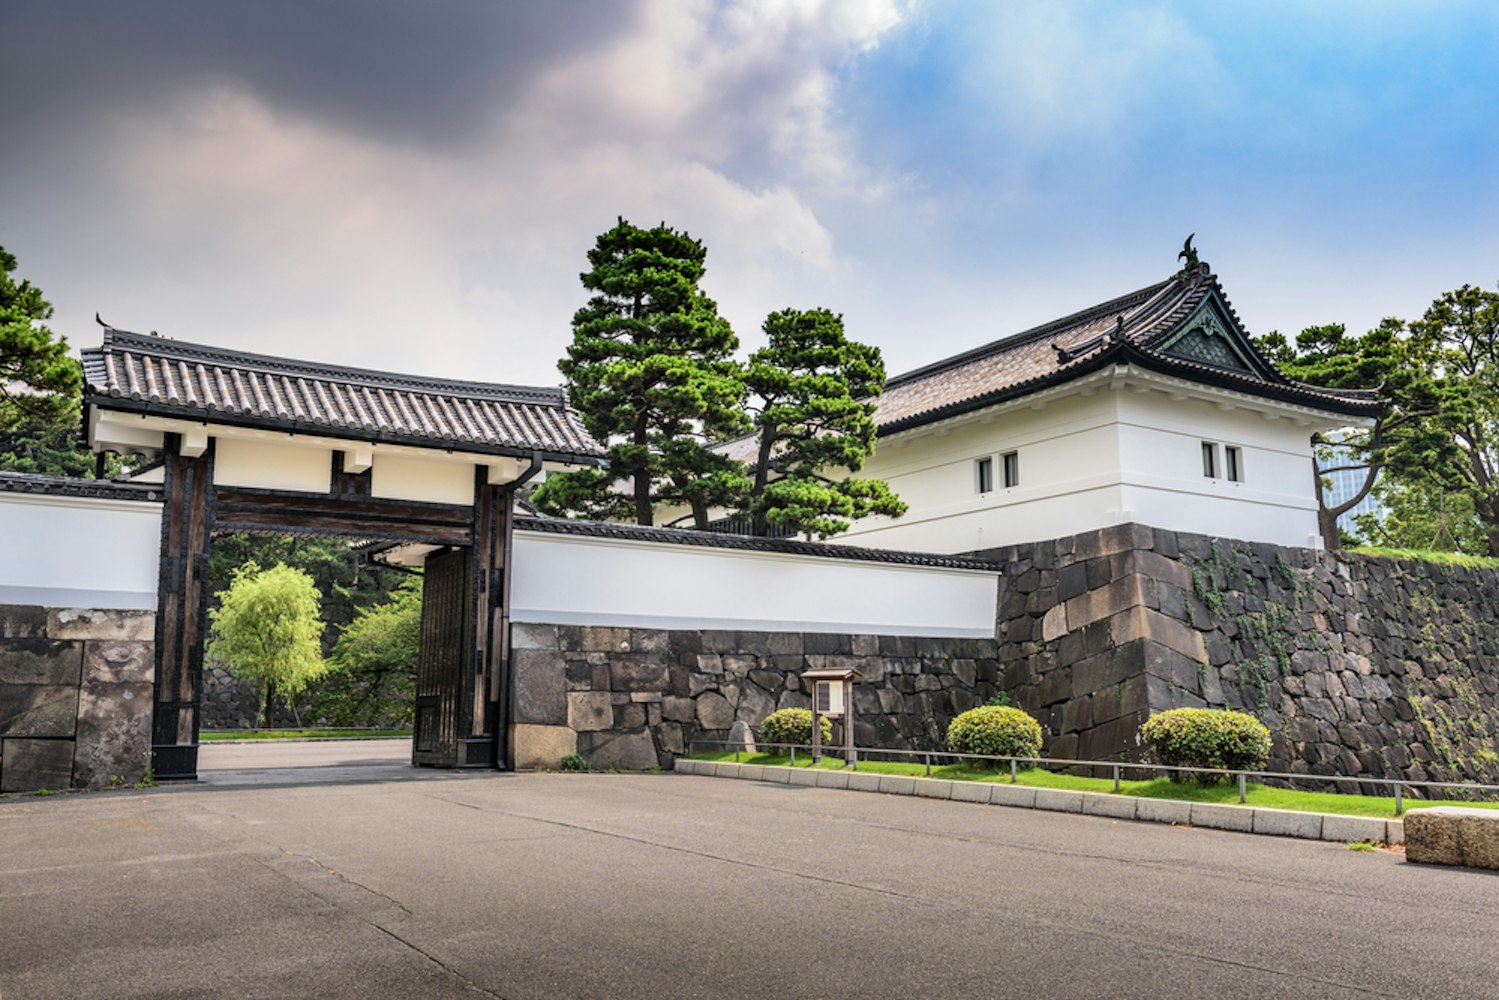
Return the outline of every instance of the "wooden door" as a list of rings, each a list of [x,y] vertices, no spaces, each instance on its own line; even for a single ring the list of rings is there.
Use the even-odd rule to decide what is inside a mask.
[[[472,565],[471,549],[463,548],[433,553],[425,562],[420,651],[416,696],[412,764],[420,766],[457,767],[460,736],[460,708],[471,643]]]

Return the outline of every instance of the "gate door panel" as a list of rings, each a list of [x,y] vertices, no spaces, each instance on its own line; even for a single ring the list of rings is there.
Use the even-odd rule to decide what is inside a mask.
[[[471,642],[472,614],[471,549],[461,548],[431,554],[425,564],[419,662],[415,705],[413,765],[453,767],[459,765],[460,711]]]

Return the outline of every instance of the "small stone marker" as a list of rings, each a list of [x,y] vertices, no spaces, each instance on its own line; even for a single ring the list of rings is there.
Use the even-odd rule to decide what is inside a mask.
[[[731,728],[727,748],[730,752],[741,751],[752,753],[756,753],[756,747],[754,735],[748,724],[742,720],[734,722]]]
[[[1408,861],[1499,870],[1499,810],[1456,807],[1433,807],[1411,810],[1404,818],[1406,856]]]

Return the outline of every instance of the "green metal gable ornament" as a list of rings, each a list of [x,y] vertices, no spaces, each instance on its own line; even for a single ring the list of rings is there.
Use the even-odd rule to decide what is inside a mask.
[[[1184,277],[1196,271],[1200,265],[1199,253],[1192,245],[1192,241],[1195,236],[1195,232],[1186,237],[1182,251],[1178,255],[1178,259],[1184,262],[1182,268],[1173,277]]]

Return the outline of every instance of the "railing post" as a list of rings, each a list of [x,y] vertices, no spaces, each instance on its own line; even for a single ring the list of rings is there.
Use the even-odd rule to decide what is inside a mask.
[[[1017,782],[1018,778],[1018,773],[1017,762],[1013,757],[1010,761],[1011,783],[1013,784]]]
[[[796,760],[795,753],[796,747],[793,743],[790,747],[790,767],[796,767]]]
[[[931,764],[930,753],[924,754],[925,770],[925,776],[930,778],[931,772]]]
[[[1395,790],[1395,815],[1398,816],[1402,815],[1403,811],[1402,785],[1397,781],[1394,786]]]
[[[738,748],[736,747],[734,754],[736,763],[740,763],[740,753]]]
[[[1114,764],[1112,768],[1113,778],[1113,790],[1115,794],[1120,794],[1120,774],[1121,770],[1119,764]]]
[[[1238,776],[1239,800],[1241,804],[1247,803],[1247,775],[1241,771]]]

